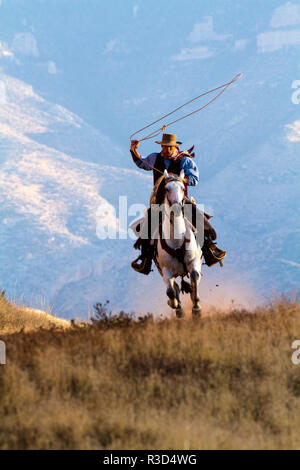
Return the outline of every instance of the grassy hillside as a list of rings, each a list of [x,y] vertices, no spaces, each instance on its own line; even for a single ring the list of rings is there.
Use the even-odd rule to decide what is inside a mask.
[[[16,333],[21,331],[25,333],[31,331],[35,331],[40,328],[44,328],[48,329],[53,327],[66,328],[70,328],[70,323],[69,321],[57,318],[50,314],[39,310],[19,307],[7,301],[3,294],[0,298],[0,335]]]
[[[300,308],[298,302],[281,300],[268,308],[261,308],[255,312],[235,311],[228,314],[219,313],[201,320],[163,320],[154,322],[151,316],[136,323],[124,316],[110,320],[105,316],[95,324],[61,330],[54,329],[6,334],[0,333],[0,339],[6,340],[7,364],[0,366],[0,449],[124,449],[128,448],[195,449],[300,448],[300,367],[291,363],[291,343],[300,337]]]

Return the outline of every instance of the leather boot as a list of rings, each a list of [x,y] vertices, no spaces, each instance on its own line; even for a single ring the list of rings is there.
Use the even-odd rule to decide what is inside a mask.
[[[148,275],[151,271],[153,255],[154,255],[154,245],[151,245],[149,239],[139,239],[135,242],[134,247],[137,248],[141,247],[141,255],[137,258],[131,263],[131,267],[136,271],[142,274]]]
[[[209,232],[205,232],[204,241],[204,243],[202,249],[203,256],[205,260],[206,265],[210,267],[217,263],[219,263],[222,268],[223,265],[222,260],[226,255],[226,251],[222,250],[219,248],[217,246],[212,240],[210,236]]]

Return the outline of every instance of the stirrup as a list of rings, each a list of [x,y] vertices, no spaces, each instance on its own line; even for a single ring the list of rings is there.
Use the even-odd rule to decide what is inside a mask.
[[[219,263],[222,268],[223,264],[222,261],[226,255],[226,251],[222,250],[212,243],[210,246],[205,246],[205,243],[203,246],[202,250],[206,265],[210,267],[216,264],[217,263]]]
[[[152,258],[148,258],[141,255],[140,254],[131,264],[131,266],[136,272],[147,275],[151,272],[152,260]]]

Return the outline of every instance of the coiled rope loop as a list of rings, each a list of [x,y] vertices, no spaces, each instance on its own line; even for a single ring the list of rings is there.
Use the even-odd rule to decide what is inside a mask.
[[[169,126],[178,122],[190,116],[199,112],[210,104],[214,101],[223,93],[224,93],[229,86],[240,78],[244,74],[240,73],[234,77],[231,81],[220,86],[203,93],[196,97],[186,102],[172,111],[166,114],[155,121],[133,133],[130,137],[130,141],[137,134],[143,131],[178,111],[189,104],[201,98],[202,97],[220,89],[222,89],[216,96],[203,106],[175,120],[166,124],[160,128],[154,131],[138,141],[144,141],[153,138],[157,136],[162,132]]]

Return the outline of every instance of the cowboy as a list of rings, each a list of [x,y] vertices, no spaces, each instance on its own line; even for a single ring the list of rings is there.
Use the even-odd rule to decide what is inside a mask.
[[[176,142],[176,134],[163,134],[161,141],[156,141],[156,143],[161,145],[161,153],[153,153],[144,158],[141,157],[137,150],[140,141],[131,141],[131,148],[130,148],[133,160],[138,167],[148,171],[153,169],[153,186],[166,168],[169,173],[171,173],[178,175],[183,168],[185,174],[186,184],[190,186],[194,186],[198,184],[199,180],[199,174],[197,166],[192,159],[194,155],[189,153],[189,151],[179,152],[178,146],[182,145],[182,142]]]
[[[204,223],[204,247],[203,253],[205,257],[206,248],[210,246],[213,250],[216,246],[213,242],[217,237],[216,232],[208,221],[210,216],[199,211],[193,199],[187,198],[187,186],[194,186],[198,184],[199,180],[199,172],[197,166],[193,160],[194,156],[192,152],[193,148],[180,152],[179,147],[183,143],[178,141],[176,134],[162,134],[162,141],[156,141],[156,143],[161,145],[161,152],[152,153],[145,158],[142,158],[137,149],[140,142],[137,140],[132,140],[130,150],[134,162],[138,167],[148,171],[153,171],[153,184],[155,185],[165,170],[178,176],[182,170],[184,171],[185,193],[185,203],[192,204],[192,225],[196,227],[197,213],[198,210]],[[142,253],[140,257],[132,263],[132,267],[139,272],[147,275],[151,270],[151,266],[154,253],[154,245],[150,233],[148,238],[138,238],[134,246],[136,248],[141,248]],[[147,213],[148,223],[147,228],[150,224],[150,207]],[[136,262],[141,260],[140,265]]]

